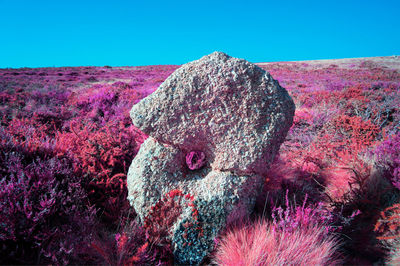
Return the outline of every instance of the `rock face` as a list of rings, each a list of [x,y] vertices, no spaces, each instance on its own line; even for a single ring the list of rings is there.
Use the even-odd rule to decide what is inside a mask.
[[[155,92],[134,106],[130,113],[134,125],[150,136],[142,145],[128,172],[128,198],[143,222],[153,214],[154,206],[165,198],[168,193],[174,192],[172,199],[181,206],[181,213],[173,222],[169,235],[174,246],[174,253],[178,263],[189,264],[198,264],[214,247],[213,241],[219,231],[229,223],[250,213],[256,197],[262,186],[265,174],[292,124],[295,106],[287,91],[264,70],[244,60],[233,58],[223,53],[215,52],[198,60],[183,65],[164,81]]]

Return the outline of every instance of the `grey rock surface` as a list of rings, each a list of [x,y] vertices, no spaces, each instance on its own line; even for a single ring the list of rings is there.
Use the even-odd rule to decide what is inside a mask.
[[[200,59],[183,65],[167,78],[154,93],[145,98],[132,108],[130,114],[134,125],[162,143],[170,144],[186,152],[197,150],[203,151],[214,169],[242,174],[257,173],[264,174],[284,139],[291,125],[295,107],[293,102],[285,89],[279,86],[278,82],[273,79],[270,74],[259,67],[244,60],[231,57],[223,53],[215,52]]]
[[[295,106],[287,92],[266,71],[244,60],[233,58],[223,53],[216,52],[197,60],[184,65],[178,69],[160,85],[157,91],[133,106],[130,114],[134,125],[150,136],[142,145],[131,165],[128,174],[128,199],[142,221],[151,213],[152,207],[170,192],[177,189],[187,195],[193,196],[194,207],[188,205],[182,197],[174,198],[185,207],[168,234],[173,244],[176,262],[186,264],[198,264],[214,247],[213,241],[219,231],[232,222],[248,215],[254,206],[255,199],[262,187],[264,176],[292,124]],[[205,153],[205,162],[199,167],[188,167],[187,160],[195,158],[194,153],[202,160]]]

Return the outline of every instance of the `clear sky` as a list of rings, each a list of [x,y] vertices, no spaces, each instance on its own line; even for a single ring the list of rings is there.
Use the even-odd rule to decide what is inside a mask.
[[[252,62],[285,61],[361,57],[400,55],[400,0],[341,0],[263,1],[241,0],[220,1],[216,0],[181,1],[113,0],[108,1],[96,0],[48,0],[0,0],[0,68],[13,67],[95,66],[129,66],[167,64],[180,64],[197,59],[214,51],[223,51],[233,56],[246,59]]]

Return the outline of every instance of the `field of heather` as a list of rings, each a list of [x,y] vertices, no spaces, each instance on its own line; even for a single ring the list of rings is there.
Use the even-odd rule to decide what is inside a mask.
[[[173,265],[174,259],[169,242],[165,240],[155,224],[146,223],[141,227],[135,219],[136,213],[127,200],[127,171],[140,146],[147,137],[132,125],[129,112],[133,105],[154,91],[178,66],[117,67],[83,67],[0,69],[0,264]],[[272,75],[289,93],[296,105],[294,122],[265,180],[263,191],[258,198],[252,217],[223,231],[215,240],[216,250],[202,263],[225,265],[314,265],[348,264],[357,265],[387,264],[400,265],[400,58],[395,56],[354,59],[267,63],[257,64]]]

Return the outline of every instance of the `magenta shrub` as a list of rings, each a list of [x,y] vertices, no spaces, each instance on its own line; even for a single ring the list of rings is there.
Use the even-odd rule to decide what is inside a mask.
[[[334,228],[332,227],[333,221],[333,214],[324,207],[324,203],[320,202],[317,204],[311,204],[307,203],[308,195],[306,194],[305,198],[301,205],[302,206],[297,206],[289,201],[288,191],[287,189],[286,193],[284,206],[274,206],[272,210],[271,216],[273,225],[281,230],[291,232],[295,230],[300,227],[308,228],[313,226],[318,225],[322,228],[325,228],[325,233],[333,232]]]
[[[74,175],[71,161],[67,158],[52,157],[51,154],[36,155],[30,152],[26,145],[15,144],[13,137],[6,133],[3,128],[0,128],[0,167],[1,171],[0,190],[0,244],[1,250],[0,263],[4,264],[17,263],[28,264],[32,263],[41,264],[66,264],[78,259],[75,255],[80,246],[85,244],[84,239],[87,233],[91,231],[94,224],[94,209],[88,204],[86,195],[80,184],[80,178]]]
[[[376,148],[375,153],[377,157],[377,161],[379,165],[385,169],[389,179],[396,188],[400,190],[400,132],[397,134],[392,136],[383,142]]]

